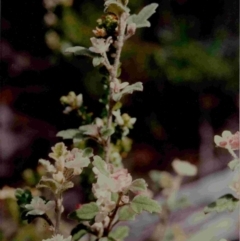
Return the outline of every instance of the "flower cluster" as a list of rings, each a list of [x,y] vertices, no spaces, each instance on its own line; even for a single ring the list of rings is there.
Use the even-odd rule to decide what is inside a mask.
[[[239,145],[239,140],[240,136],[239,135],[239,131],[238,131],[234,134],[233,134],[229,131],[223,131],[222,136],[216,135],[215,134],[214,140],[215,144],[220,147],[233,150],[238,150],[240,146]]]
[[[55,206],[55,202],[53,201],[48,201],[47,203],[41,198],[37,196],[32,199],[30,204],[26,204],[25,207],[28,211],[29,210],[26,215],[42,215],[46,213],[48,211],[53,210]]]
[[[75,92],[71,91],[72,92],[69,92],[67,96],[62,96],[60,99],[61,103],[67,106],[64,111],[65,114],[67,114],[74,110],[80,110],[78,109],[82,106],[83,102],[83,98],[82,94],[76,95]]]
[[[56,236],[55,234],[52,238],[48,239],[44,239],[43,241],[71,241],[72,240],[72,236],[67,237],[69,238],[64,238],[62,235],[58,234]]]
[[[136,118],[132,118],[127,114],[125,113],[121,115],[120,110],[116,110],[118,111],[113,111],[113,115],[115,116],[115,123],[119,126],[120,126],[123,131],[123,136],[125,136],[129,134],[129,129],[132,129],[135,122],[136,122]]]
[[[83,168],[88,166],[90,162],[90,157],[93,156],[91,149],[80,150],[75,148],[70,151],[68,151],[64,143],[57,143],[52,149],[52,153],[48,154],[55,162],[53,166],[48,160],[40,159],[39,161],[45,168],[47,172],[52,176],[50,177],[54,182],[56,186],[53,191],[57,193],[62,191],[73,186],[73,183],[69,181],[72,176],[81,174]],[[48,186],[49,178],[45,176],[43,176],[39,183],[38,187],[44,187]]]

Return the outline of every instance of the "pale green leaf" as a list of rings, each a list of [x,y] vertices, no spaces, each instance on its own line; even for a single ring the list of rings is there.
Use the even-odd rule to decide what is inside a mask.
[[[91,58],[98,57],[99,55],[90,51],[90,50],[84,47],[78,46],[74,46],[76,47],[70,47],[65,50],[65,53],[71,53],[75,55],[81,55],[91,57]]]
[[[127,206],[123,206],[120,210],[118,216],[119,214],[118,219],[121,221],[134,220],[136,215],[136,214],[129,205],[125,205]]]
[[[154,183],[159,183],[160,178],[161,174],[161,172],[156,170],[151,170],[153,171],[150,171],[149,175],[151,179]]]
[[[133,181],[129,188],[129,190],[130,190],[135,193],[140,192],[138,191],[143,191],[147,190],[147,186],[148,186],[144,179],[137,179]]]
[[[161,207],[159,203],[157,201],[153,200],[146,196],[142,195],[137,195],[132,201],[130,204],[131,208],[137,213],[141,213],[143,211],[147,211],[151,213],[154,212],[159,213],[161,211]]]
[[[111,193],[111,201],[117,202],[117,201],[119,197],[118,193]]]
[[[226,194],[218,199],[214,202],[213,202],[203,209],[205,214],[213,212],[234,211],[233,210],[237,208],[239,204],[239,200],[236,198],[231,194]]]
[[[240,159],[236,159],[232,160],[232,161],[228,163],[228,167],[233,171],[234,171],[239,168],[240,168]]]
[[[83,151],[83,157],[88,157],[88,158],[93,156],[93,149],[91,148],[85,148]]]
[[[110,232],[109,237],[114,239],[115,240],[122,240],[128,236],[129,232],[129,227],[125,226],[122,226],[118,227],[114,230]]]
[[[83,204],[80,208],[75,211],[71,213],[70,213],[68,217],[71,219],[74,219],[80,221],[89,221],[93,219],[97,214],[99,211],[99,209],[96,203],[92,202],[91,203],[85,204]]]
[[[78,135],[78,139],[79,137],[80,131],[77,129],[66,129],[68,130],[63,130],[59,132],[58,132],[56,136],[58,137],[62,137],[64,139],[71,139],[76,138],[74,137]]]
[[[125,6],[120,2],[118,2],[114,0],[107,0],[106,2],[105,0],[105,4],[104,2],[105,7],[104,11],[108,13],[113,13],[117,15],[117,16],[121,16],[120,15],[125,12],[127,13],[131,10],[129,8]]]
[[[144,7],[137,15],[135,14],[131,15],[128,19],[128,23],[135,23],[137,28],[148,27],[152,26],[148,20],[155,12],[155,11],[158,6],[158,4],[157,3],[153,3]]]
[[[114,241],[116,240],[109,237],[102,237],[104,238],[100,238],[99,241]]]
[[[39,182],[36,187],[39,188],[47,188],[51,190],[52,192],[56,194],[56,192],[57,194],[60,187],[59,183],[54,180],[55,179],[45,177],[44,175]]]
[[[143,90],[143,86],[141,82],[137,82],[131,85],[126,86],[123,90],[118,93],[113,93],[113,97],[112,95],[114,101],[119,101],[122,97],[123,96],[127,94],[131,94],[135,91],[141,91]]]
[[[107,138],[113,134],[114,132],[114,128],[110,127],[110,128],[103,127],[100,131],[102,137],[106,139]]]
[[[115,105],[114,105],[112,110],[115,111],[121,108],[122,107],[122,103],[120,102],[116,102]]]
[[[94,159],[95,160],[91,163],[99,170],[99,172],[106,176],[109,176],[109,174],[107,170],[106,169],[106,164],[102,159],[102,158],[98,156],[94,156],[93,160]]]
[[[94,57],[92,61],[93,66],[96,67],[103,63],[104,62],[104,58],[102,57],[96,56],[98,57]]]
[[[80,230],[76,233],[73,235],[72,240],[75,241],[80,241],[78,240],[84,236],[84,235],[88,233],[87,230],[82,229]]]

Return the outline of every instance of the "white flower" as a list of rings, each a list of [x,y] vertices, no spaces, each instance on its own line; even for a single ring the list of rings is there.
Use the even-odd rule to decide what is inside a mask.
[[[72,236],[67,237],[69,238],[64,238],[62,235],[58,234],[56,236],[55,234],[52,238],[48,239],[41,240],[43,241],[71,241],[72,237]]]
[[[115,93],[119,93],[120,91],[121,90],[125,88],[125,87],[129,85],[129,83],[127,82],[120,83],[120,82],[116,77],[113,82],[112,80],[111,84],[110,82],[110,87],[113,91]]]
[[[76,148],[74,148],[71,152],[69,157],[68,158],[67,162],[65,163],[65,167],[68,168],[72,168],[74,171],[73,175],[77,175],[81,174],[82,171],[84,167],[87,167],[90,163],[89,157],[83,157],[83,152],[80,150]]]
[[[48,211],[53,209],[55,207],[55,203],[54,201],[50,201],[46,203],[44,200],[39,197],[34,197],[31,201],[31,203],[30,204],[26,204],[25,207],[25,208],[30,211],[25,215],[42,215]]]
[[[41,159],[40,158],[39,163],[43,165],[47,172],[54,173],[57,171],[56,168],[47,160]]]
[[[189,163],[189,162],[178,160],[180,159],[176,159],[172,162],[172,166],[174,170],[178,175],[183,176],[195,176],[197,173],[197,168],[196,166]]]
[[[233,134],[229,131],[223,131],[222,134],[222,136],[216,135],[214,137],[214,141],[216,145],[220,147],[229,149],[234,150],[238,150],[239,148],[239,134],[238,130],[235,134]]]
[[[79,109],[83,104],[83,95],[81,94],[76,95],[75,92],[71,91],[70,91],[67,96],[63,96],[60,98],[60,102],[65,105],[68,105],[64,110],[63,112],[66,114],[70,113],[71,111]]]
[[[89,50],[95,53],[103,54],[104,53],[108,51],[109,49],[109,47],[112,42],[112,37],[108,37],[107,39],[101,38],[97,38],[94,37],[90,38],[90,39],[92,43],[92,47],[89,48]]]

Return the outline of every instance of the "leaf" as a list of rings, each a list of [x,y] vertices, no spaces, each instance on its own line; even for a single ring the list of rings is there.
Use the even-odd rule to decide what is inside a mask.
[[[98,57],[94,57],[92,61],[93,66],[96,67],[103,63],[104,62],[104,58],[102,57],[96,56]]]
[[[119,16],[124,12],[128,13],[131,10],[125,6],[120,2],[118,2],[114,0],[106,0],[104,6],[105,4],[105,7],[104,11],[108,13],[113,13],[117,15],[118,16]]]
[[[153,200],[146,196],[142,195],[138,195],[134,197],[134,198],[130,204],[131,208],[137,213],[141,213],[144,210],[150,212],[150,213],[154,212],[159,213],[161,211],[161,207],[158,203],[157,201]]]
[[[240,167],[240,160],[239,159],[236,159],[232,160],[232,161],[228,163],[228,167],[233,171],[234,171]]]
[[[118,218],[120,221],[124,221],[133,220],[135,219],[136,214],[129,205],[125,205],[127,206],[124,206],[120,209]]]
[[[87,233],[91,233],[92,232],[91,229],[83,224],[79,224],[71,231],[72,239],[73,241],[77,241]]]
[[[119,197],[118,193],[111,193],[111,201],[114,201],[116,203]]]
[[[84,47],[78,46],[73,46],[75,47],[70,47],[65,50],[65,53],[72,53],[76,56],[80,55],[87,56],[92,58],[101,56],[97,54],[92,52],[88,49]]]
[[[157,2],[156,4],[155,2],[144,7],[137,15],[135,14],[131,15],[128,19],[128,24],[131,23],[135,23],[137,28],[148,27],[152,26],[148,20],[155,12],[155,11],[158,6]]]
[[[74,219],[78,221],[89,221],[93,219],[97,214],[99,211],[99,209],[96,203],[92,202],[91,203],[85,204],[82,205],[81,208],[69,214],[68,216],[70,219]]]
[[[204,209],[204,213],[207,214],[213,212],[222,212],[228,210],[228,211],[232,211],[237,208],[237,207],[239,204],[239,200],[235,198],[232,194],[226,194],[218,199],[214,202],[213,202],[206,207]]]
[[[58,137],[62,137],[64,139],[73,139],[75,136],[80,134],[80,133],[79,129],[69,129],[67,130],[63,130],[59,132],[58,132],[56,136]]]
[[[85,148],[83,151],[83,157],[92,157],[93,155],[93,149],[91,148]]]
[[[56,194],[56,192],[57,194],[60,187],[59,183],[58,183],[54,180],[50,178],[48,178],[44,176],[43,176],[39,182],[36,187],[39,188],[47,188],[51,190],[52,192]]]
[[[109,176],[109,174],[107,170],[106,169],[106,164],[102,159],[102,158],[98,156],[94,156],[93,160],[94,159],[95,160],[91,163],[99,170],[99,172],[106,176]]]
[[[129,190],[130,190],[134,193],[136,193],[140,191],[144,191],[148,189],[147,188],[148,184],[146,183],[144,179],[137,179],[133,181],[129,188]]]
[[[113,100],[115,101],[119,101],[122,97],[124,95],[128,94],[132,94],[134,90],[135,91],[141,91],[143,90],[143,86],[141,82],[137,82],[131,85],[126,86],[123,90],[118,93],[114,93],[113,96]]]
[[[114,132],[114,128],[110,127],[110,128],[103,127],[100,131],[101,135],[103,138],[107,138],[113,134]]]
[[[114,239],[107,237],[102,237],[104,238],[100,238],[99,241],[116,241]]]
[[[116,102],[115,105],[114,105],[112,110],[115,111],[121,108],[122,107],[122,103],[120,102]]]
[[[17,188],[15,192],[15,196],[17,200],[18,205],[21,206],[25,206],[25,205],[30,203],[32,199],[32,195],[30,191],[29,190],[25,190],[18,188]]]
[[[109,237],[115,240],[122,240],[128,236],[129,234],[129,227],[125,226],[121,226],[119,227],[118,227],[114,230],[109,233]]]

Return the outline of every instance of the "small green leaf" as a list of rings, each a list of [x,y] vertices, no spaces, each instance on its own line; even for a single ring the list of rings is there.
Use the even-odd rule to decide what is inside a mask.
[[[159,213],[161,211],[161,207],[159,203],[157,201],[153,200],[146,196],[142,195],[137,195],[132,201],[130,204],[131,208],[137,213],[141,213],[143,210],[147,211],[151,213],[154,212]]]
[[[80,221],[89,221],[93,219],[97,214],[99,211],[99,209],[96,203],[92,202],[91,203],[85,204],[84,204],[77,210],[69,214],[68,216],[70,219],[74,219]]]
[[[103,63],[104,62],[104,58],[102,57],[96,56],[98,57],[94,57],[92,61],[93,66],[96,67]]]
[[[233,171],[234,171],[240,167],[240,159],[236,159],[232,160],[232,161],[228,163],[228,167]]]
[[[18,188],[17,188],[15,192],[15,196],[17,200],[18,205],[21,206],[25,206],[25,205],[30,203],[32,199],[32,195],[30,191],[29,190],[25,190]]]
[[[73,241],[77,241],[87,233],[91,233],[91,229],[83,224],[79,224],[71,231],[72,239]]]
[[[137,82],[131,85],[126,86],[123,90],[118,93],[114,93],[113,96],[112,95],[114,101],[119,101],[122,97],[123,96],[127,94],[132,94],[134,90],[135,91],[141,91],[143,90],[143,86],[141,82]]]
[[[119,227],[118,227],[114,230],[109,233],[109,237],[115,240],[122,240],[128,236],[129,234],[129,227],[125,226],[121,226]]]
[[[205,214],[213,212],[222,212],[227,210],[228,211],[232,211],[237,208],[239,204],[239,200],[236,198],[231,194],[226,194],[218,199],[214,202],[213,202],[203,209]]]
[[[131,15],[128,19],[128,23],[135,23],[137,28],[148,27],[152,26],[148,20],[155,12],[155,11],[158,6],[158,4],[157,3],[153,3],[144,7],[137,15],[135,14]]]
[[[92,157],[93,155],[93,149],[91,148],[85,148],[83,151],[83,157]]]
[[[146,183],[144,179],[137,179],[133,181],[129,188],[129,190],[130,190],[134,193],[136,193],[140,191],[144,191],[148,189],[147,188],[148,184]]]
[[[99,241],[114,241],[116,240],[109,237],[102,237],[104,238],[100,238]]]
[[[103,127],[100,132],[102,137],[106,139],[107,138],[113,134],[114,132],[114,128],[110,127],[112,128],[105,128]]]
[[[125,205],[127,206],[124,206],[120,209],[118,218],[119,218],[120,221],[124,221],[133,220],[135,219],[136,214],[129,205]]]
[[[64,139],[73,139],[75,136],[80,134],[80,133],[79,129],[69,129],[67,130],[63,130],[59,132],[58,132],[56,136],[58,137],[62,137]]]
[[[94,159],[95,160],[91,163],[99,170],[99,172],[106,176],[109,176],[109,173],[106,169],[106,164],[102,159],[102,158],[98,156],[94,156],[93,160]]]
[[[105,8],[104,11],[108,13],[113,13],[117,15],[118,16],[119,16],[123,13],[125,12],[127,13],[131,10],[125,6],[120,2],[118,2],[114,0],[107,0],[106,2],[105,0],[104,6],[105,4]]]
[[[77,56],[77,55],[81,55],[91,57],[91,58],[98,57],[99,55],[90,51],[90,50],[84,47],[78,46],[74,46],[76,47],[70,47],[65,50],[65,53],[72,53]]]
[[[118,193],[111,193],[111,201],[117,202],[119,196]]]
[[[121,108],[122,107],[122,103],[120,102],[116,102],[115,105],[114,105],[112,110],[115,111]]]
[[[60,186],[59,183],[54,180],[50,178],[44,177],[44,175],[37,185],[37,188],[47,188],[51,190],[52,192],[56,194],[59,193]]]

